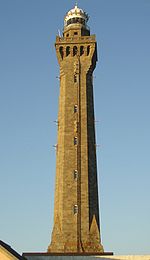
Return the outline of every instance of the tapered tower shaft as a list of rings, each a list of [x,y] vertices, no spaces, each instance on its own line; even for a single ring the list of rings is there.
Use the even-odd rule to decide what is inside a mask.
[[[103,248],[101,244],[100,233],[98,192],[96,154],[95,126],[94,121],[93,79],[93,72],[95,68],[97,60],[97,52],[95,35],[90,35],[90,31],[87,25],[88,15],[81,9],[76,6],[65,16],[65,21],[63,37],[57,36],[55,46],[60,69],[60,93],[59,102],[58,125],[58,139],[56,157],[56,175],[55,194],[54,217],[54,224],[51,243],[48,249],[49,252],[103,252]]]

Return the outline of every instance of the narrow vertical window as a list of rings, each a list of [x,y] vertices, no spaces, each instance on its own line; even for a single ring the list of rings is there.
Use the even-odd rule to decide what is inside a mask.
[[[78,140],[77,137],[74,137],[74,145],[77,145],[78,144]]]
[[[87,46],[87,55],[89,55],[90,51],[90,46]]]
[[[78,82],[77,81],[77,75],[74,75],[74,83]]]
[[[76,170],[74,170],[74,180],[77,180],[78,178],[78,171]]]
[[[74,105],[74,113],[77,113],[78,111],[78,106],[76,105]]]
[[[63,48],[63,47],[60,47],[59,50],[62,60],[64,55]]]
[[[76,45],[75,47],[74,45],[73,50],[73,56],[75,56],[76,55],[78,50]]]
[[[66,56],[69,56],[70,52],[70,46],[67,46],[66,49]]]
[[[80,55],[81,57],[84,53],[84,46],[80,46]]]
[[[78,214],[78,205],[74,205],[74,215]]]

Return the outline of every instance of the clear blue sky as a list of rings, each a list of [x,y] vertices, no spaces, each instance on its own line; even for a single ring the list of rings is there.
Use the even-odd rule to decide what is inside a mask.
[[[57,117],[59,89],[59,83],[56,77],[59,73],[54,47],[55,37],[59,29],[63,29],[63,19],[66,12],[74,6],[75,1],[71,0],[0,0],[0,238],[20,252],[33,251],[45,251],[49,243],[53,220],[53,208],[55,172],[55,151],[52,146],[57,142],[57,129],[53,122]],[[101,231],[103,244],[106,251],[112,251],[117,254],[143,254],[150,253],[150,0],[81,0],[78,5],[89,13],[91,32],[97,36],[99,61],[94,74],[95,114],[98,121],[96,129],[97,143],[101,145],[97,150],[99,184],[100,184]]]

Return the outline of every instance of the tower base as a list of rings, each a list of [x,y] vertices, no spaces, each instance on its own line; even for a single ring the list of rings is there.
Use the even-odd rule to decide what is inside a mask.
[[[103,246],[99,243],[89,242],[82,243],[82,242],[78,245],[74,242],[67,242],[64,244],[58,243],[58,241],[54,242],[52,242],[48,247],[47,253],[54,254],[63,254],[61,255],[68,254],[79,255],[88,254],[86,255],[95,254],[103,254],[104,252],[104,250]]]

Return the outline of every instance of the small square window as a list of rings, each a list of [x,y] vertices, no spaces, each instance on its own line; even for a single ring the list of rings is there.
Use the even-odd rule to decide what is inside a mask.
[[[74,32],[74,35],[78,35],[78,32]]]

